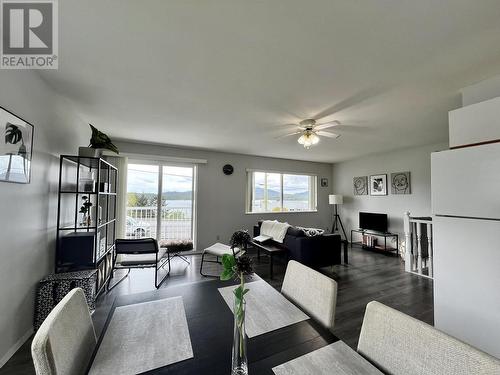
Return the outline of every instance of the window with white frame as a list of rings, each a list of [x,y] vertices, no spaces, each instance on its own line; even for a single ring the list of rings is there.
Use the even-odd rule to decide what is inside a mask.
[[[247,187],[247,213],[253,213],[276,212],[292,212],[317,211],[317,176],[313,175],[298,174],[282,172],[260,171],[248,170],[247,175],[248,180]]]
[[[151,237],[160,240],[176,239],[193,240],[194,236],[195,184],[195,166],[186,164],[174,164],[146,160],[128,163],[127,173],[126,238],[138,238]]]

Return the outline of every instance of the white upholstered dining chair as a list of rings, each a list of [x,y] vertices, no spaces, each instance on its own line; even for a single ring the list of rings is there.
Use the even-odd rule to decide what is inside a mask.
[[[35,335],[31,346],[33,361],[37,375],[75,375],[84,374],[86,370],[97,342],[94,328],[83,290],[79,288],[75,288],[68,293],[54,308],[42,324]]]
[[[309,316],[317,321],[331,331],[334,327],[337,293],[337,285],[336,281],[294,260],[289,260],[281,292],[285,297],[305,311]]]
[[[393,375],[403,374],[408,375],[432,374],[447,375],[489,375],[500,374],[500,360],[469,345],[425,323],[373,300],[367,305],[359,339],[358,348],[359,353],[386,374]]]

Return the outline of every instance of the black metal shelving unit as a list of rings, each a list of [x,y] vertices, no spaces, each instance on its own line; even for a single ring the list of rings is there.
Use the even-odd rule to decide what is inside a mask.
[[[111,276],[112,264],[114,257],[114,245],[116,234],[116,192],[118,173],[117,168],[102,158],[93,158],[68,155],[60,155],[57,224],[56,259],[56,273],[92,269],[98,269],[97,277],[96,296],[102,292]],[[90,211],[90,220],[83,221],[83,215],[79,212],[85,196],[92,204]]]

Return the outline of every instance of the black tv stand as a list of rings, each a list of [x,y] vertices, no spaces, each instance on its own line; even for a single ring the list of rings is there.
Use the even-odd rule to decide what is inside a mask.
[[[358,242],[362,247],[363,249],[379,251],[386,252],[395,252],[398,257],[399,253],[399,235],[395,233],[385,232],[378,232],[369,230],[361,229],[352,229],[350,236],[351,247],[353,243],[353,233],[358,233],[362,234],[363,238],[366,236],[372,237],[372,239],[378,237],[384,237],[384,246],[373,245],[369,245],[365,243],[365,241]],[[396,238],[396,248],[387,247],[387,238]]]

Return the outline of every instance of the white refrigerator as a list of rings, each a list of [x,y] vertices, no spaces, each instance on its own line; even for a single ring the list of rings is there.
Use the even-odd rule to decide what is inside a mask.
[[[432,202],[434,250],[434,315],[436,328],[441,330],[495,356],[500,358],[500,143],[482,145],[433,153],[431,157],[432,163]]]

